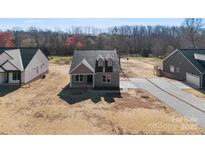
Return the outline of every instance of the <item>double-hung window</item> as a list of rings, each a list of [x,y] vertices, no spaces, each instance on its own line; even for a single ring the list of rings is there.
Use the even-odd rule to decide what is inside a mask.
[[[83,75],[76,75],[75,77],[75,81],[78,82],[82,82],[83,80]]]
[[[111,75],[103,75],[102,78],[102,82],[107,83],[111,83]]]
[[[12,80],[20,80],[20,73],[18,72],[13,72],[12,75]]]

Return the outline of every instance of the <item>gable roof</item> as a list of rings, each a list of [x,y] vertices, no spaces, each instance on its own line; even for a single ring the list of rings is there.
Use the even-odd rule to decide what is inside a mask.
[[[24,69],[25,69],[32,59],[35,54],[36,54],[39,49],[40,48],[28,48],[24,47],[16,48],[6,48],[2,47],[4,48],[0,48],[0,54],[6,51],[8,51],[9,53],[10,50],[19,49],[22,63]]]
[[[119,62],[116,50],[76,50],[74,53],[72,60],[71,67],[70,66],[70,71],[71,73],[73,69],[80,63],[85,59],[86,59],[87,63],[91,66],[94,71],[96,66],[96,61],[100,54],[100,58],[101,56],[105,59],[108,55],[113,59],[113,72],[119,72],[120,68],[119,66]]]
[[[178,49],[182,55],[184,55],[190,63],[192,63],[201,73],[205,73],[205,61],[195,59],[194,53],[195,54],[201,54],[205,55],[205,49]]]
[[[9,50],[5,50],[5,53],[10,57],[12,58],[9,60],[7,60],[19,70],[22,71],[24,70],[22,63],[21,55],[20,54],[20,50],[18,49],[13,49]]]
[[[20,49],[21,59],[22,57],[22,62],[24,69],[25,69],[32,59],[35,54],[37,53],[38,49],[39,48],[34,49],[28,48],[27,49],[23,48],[25,49]]]
[[[76,67],[72,69],[70,73],[73,73],[77,68],[83,64],[85,66],[92,72],[94,73],[95,71],[94,70],[90,65],[84,57],[83,61],[80,62]]]

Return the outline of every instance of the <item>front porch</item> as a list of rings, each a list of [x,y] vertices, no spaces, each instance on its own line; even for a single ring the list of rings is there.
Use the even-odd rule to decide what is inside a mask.
[[[79,74],[77,74],[73,75],[72,73],[70,83],[70,87],[75,87],[90,88],[94,88],[94,74],[85,74],[87,75],[83,74],[85,75]]]
[[[21,84],[21,72],[17,71],[8,71],[4,72],[1,72],[0,75],[0,85],[17,85]]]

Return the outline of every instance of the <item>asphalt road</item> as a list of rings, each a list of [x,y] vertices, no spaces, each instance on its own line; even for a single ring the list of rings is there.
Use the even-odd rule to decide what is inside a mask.
[[[166,83],[169,81],[162,80],[164,81],[160,81],[161,78],[153,78],[148,80],[144,78],[130,78],[129,81],[121,81],[121,85],[120,83],[121,88],[125,89],[130,88],[140,88],[145,90],[151,93],[156,97],[173,108],[178,112],[182,114],[186,117],[190,119],[192,121],[196,123],[200,126],[205,129],[205,106],[204,108],[205,102],[197,98],[188,94],[187,94],[180,89],[173,85],[170,84],[172,83]]]

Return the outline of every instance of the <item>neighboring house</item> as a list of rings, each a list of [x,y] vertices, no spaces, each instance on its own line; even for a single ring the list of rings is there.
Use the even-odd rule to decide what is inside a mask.
[[[70,86],[73,87],[86,87],[98,89],[119,89],[119,76],[120,70],[119,61],[116,50],[76,50],[73,55],[72,62],[69,73],[70,73]]]
[[[46,55],[40,50],[42,49],[34,48],[0,48],[0,85],[3,84],[24,84],[29,82],[33,80],[43,74],[48,72],[48,59]]]
[[[192,84],[193,85],[198,88],[205,88],[205,49],[177,49],[163,60],[163,72],[164,76],[170,77],[178,80],[185,81]]]

